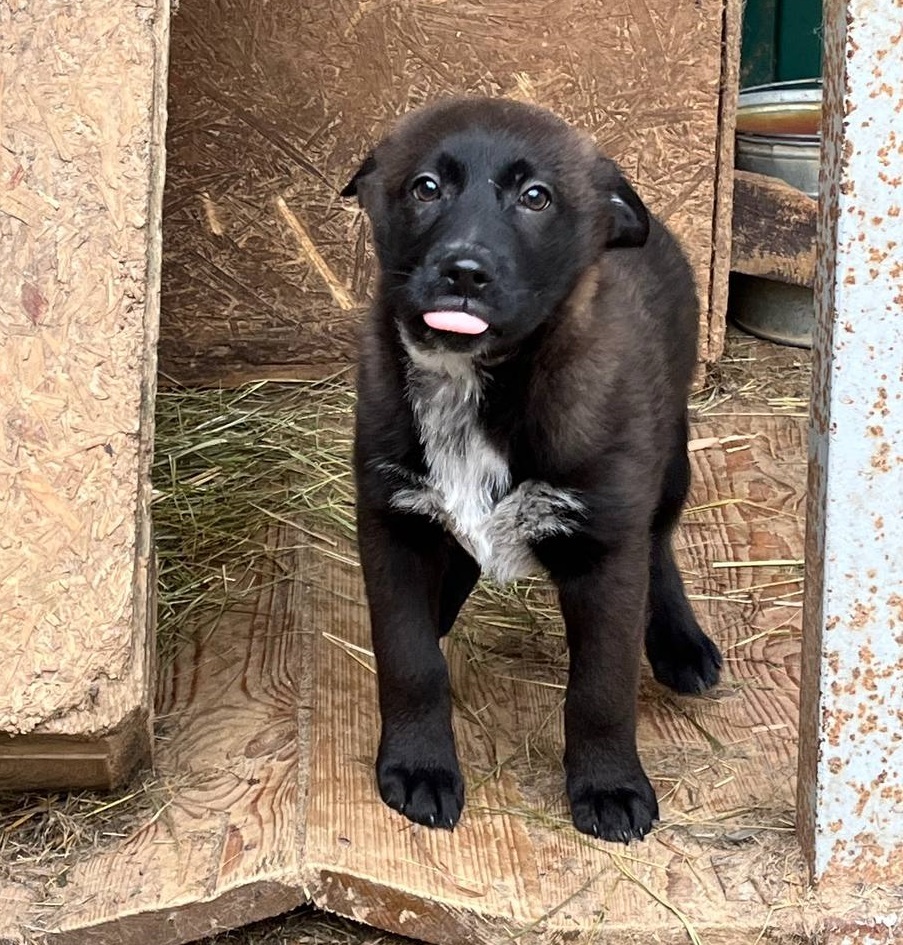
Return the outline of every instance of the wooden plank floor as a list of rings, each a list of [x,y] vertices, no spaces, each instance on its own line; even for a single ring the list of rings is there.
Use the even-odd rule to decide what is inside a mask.
[[[52,869],[30,870],[0,863],[0,937],[15,941],[46,931],[50,942],[178,943],[288,910],[303,902],[432,943],[542,942],[687,942],[696,934],[705,945],[806,941],[824,925],[827,906],[807,893],[793,831],[801,568],[761,561],[797,561],[802,554],[803,418],[732,414],[695,423],[693,506],[680,533],[681,557],[698,611],[727,657],[723,682],[712,694],[678,699],[643,677],[639,748],[662,799],[663,824],[643,843],[625,847],[590,841],[571,829],[563,797],[560,713],[565,662],[560,627],[553,616],[534,629],[515,629],[491,608],[466,614],[448,647],[456,694],[456,726],[468,787],[468,807],[453,834],[416,828],[380,804],[371,775],[378,726],[360,577],[352,549],[334,545],[324,554],[297,545],[298,533],[287,525],[272,534],[272,566],[257,576],[257,605],[225,615],[213,633],[186,648],[160,682],[156,804],[138,827]],[[855,916],[852,898],[841,907]]]
[[[183,942],[292,909],[308,898],[299,887],[299,777],[305,773],[309,699],[305,692],[301,654],[300,581],[275,578],[294,574],[295,554],[291,551],[273,556],[271,572],[243,578],[260,584],[255,606],[223,615],[214,633],[187,646],[159,680],[156,778],[151,787],[153,807],[139,828],[92,851],[75,855],[52,875],[12,869],[13,916],[0,912],[0,942],[16,938],[16,927],[51,931],[51,940],[69,943],[98,942],[142,945]],[[292,547],[285,533],[273,533],[273,547]],[[8,890],[0,886],[0,902]]]

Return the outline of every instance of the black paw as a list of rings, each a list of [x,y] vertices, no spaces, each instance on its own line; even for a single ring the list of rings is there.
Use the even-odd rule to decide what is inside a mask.
[[[377,777],[380,794],[386,804],[416,823],[431,827],[438,827],[451,830],[458,823],[464,802],[464,786],[463,779],[457,766],[420,765],[380,760],[377,766]]]
[[[641,840],[648,834],[659,815],[655,793],[645,775],[640,772],[630,783],[618,786],[602,787],[576,784],[573,788],[569,785],[568,791],[574,825],[579,831],[604,840],[628,843],[633,839]]]
[[[686,694],[698,694],[711,688],[719,682],[722,658],[717,646],[701,629],[695,620],[685,623],[679,628],[650,626],[647,636],[647,655],[656,680],[676,692]]]

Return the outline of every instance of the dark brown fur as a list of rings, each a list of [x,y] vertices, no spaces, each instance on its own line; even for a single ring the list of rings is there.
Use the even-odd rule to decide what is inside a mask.
[[[698,309],[690,268],[671,234],[648,213],[613,163],[599,154],[590,139],[541,109],[498,100],[470,99],[439,103],[405,118],[367,160],[345,192],[358,195],[371,218],[381,271],[380,291],[362,336],[356,442],[359,541],[370,606],[382,720],[377,776],[383,800],[419,823],[452,827],[463,806],[463,783],[455,754],[447,669],[438,645],[479,576],[479,565],[434,517],[397,510],[392,498],[405,481],[421,482],[431,474],[409,393],[412,349],[401,342],[402,331],[417,350],[461,353],[478,366],[483,383],[479,419],[481,432],[509,465],[511,489],[533,481],[580,497],[582,512],[564,531],[532,542],[529,549],[557,584],[571,657],[565,712],[567,790],[576,828],[607,839],[642,838],[658,815],[655,795],[637,757],[635,742],[636,692],[643,641],[657,679],[680,692],[698,692],[717,681],[721,656],[691,615],[669,541],[688,489],[686,399],[696,356]],[[423,325],[423,312],[449,299],[490,322],[487,334],[474,337],[437,333]],[[537,182],[552,193],[552,204],[538,213],[524,207],[524,191]],[[410,189],[424,171],[436,179],[442,196],[424,203]],[[477,283],[455,268],[462,257],[481,275]]]

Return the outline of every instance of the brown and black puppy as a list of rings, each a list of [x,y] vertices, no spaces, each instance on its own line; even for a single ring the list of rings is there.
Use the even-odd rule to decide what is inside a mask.
[[[504,100],[462,99],[441,102],[406,116],[368,158],[342,194],[357,196],[370,217],[381,272],[377,298],[362,335],[356,434],[357,522],[376,655],[382,728],[376,773],[382,800],[417,823],[452,828],[459,819],[465,794],[452,731],[449,677],[439,645],[481,573],[505,581],[544,569],[557,585],[571,659],[564,716],[566,785],[576,828],[601,838],[626,841],[646,835],[658,815],[656,797],[637,756],[635,737],[637,683],[643,643],[657,679],[679,692],[699,692],[716,683],[722,658],[692,615],[672,553],[671,536],[688,489],[686,400],[696,354],[698,307],[690,269],[674,239],[651,215],[612,162],[598,153],[591,139],[542,109]]]

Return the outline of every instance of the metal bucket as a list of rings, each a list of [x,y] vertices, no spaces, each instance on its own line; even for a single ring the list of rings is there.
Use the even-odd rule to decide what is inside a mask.
[[[748,88],[740,92],[737,111],[736,128],[738,133],[757,135],[804,137],[819,137],[821,118],[822,84],[820,79],[776,83]]]
[[[811,348],[815,320],[813,292],[810,288],[732,272],[730,277],[729,304],[731,319],[744,331],[767,340],[794,347]]]
[[[805,80],[757,87],[741,91],[737,117],[736,154],[736,168],[779,178],[817,199],[820,157],[821,80]],[[755,277],[732,274],[730,288],[730,315],[740,327],[756,336],[787,345],[810,347],[815,318],[812,289]]]
[[[807,136],[770,136],[741,134],[736,135],[736,168],[780,178],[813,198],[818,198],[820,151],[820,138]]]

